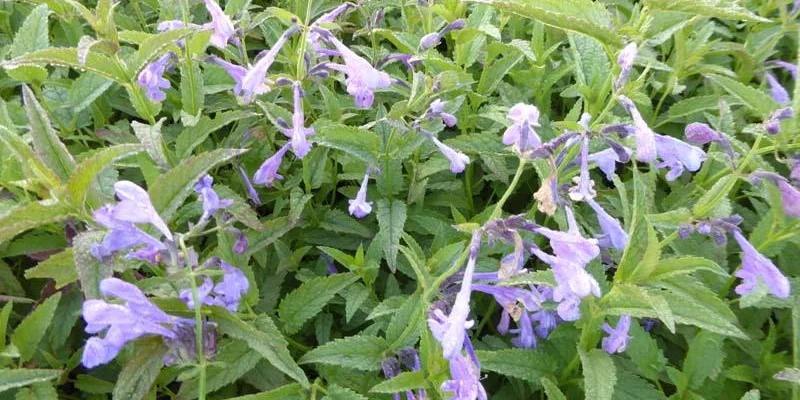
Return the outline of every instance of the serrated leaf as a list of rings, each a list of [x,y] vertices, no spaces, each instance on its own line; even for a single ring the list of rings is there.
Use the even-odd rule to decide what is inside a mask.
[[[228,399],[229,400],[306,400],[308,397],[302,386],[295,383],[292,383],[269,391],[256,394],[246,395]]]
[[[248,227],[257,231],[264,231],[264,226],[259,219],[257,214],[244,199],[227,186],[220,184],[215,184],[213,187],[221,199],[228,199],[233,201],[233,204],[227,207],[225,211],[233,216],[233,218]]]
[[[240,149],[218,149],[185,159],[172,169],[156,177],[152,184],[148,189],[153,205],[165,221],[170,221],[178,209],[193,190],[195,184],[211,169],[230,160],[247,151]]]
[[[741,398],[740,400],[760,400],[761,398],[760,391],[757,389],[752,389],[744,394]]]
[[[370,291],[362,283],[354,283],[344,295],[346,303],[345,304],[345,310],[346,322],[349,322],[364,302],[369,297]]]
[[[141,43],[138,49],[133,55],[131,61],[128,65],[131,76],[138,76],[141,71],[145,68],[147,64],[152,62],[163,55],[167,47],[172,46],[176,42],[195,32],[194,28],[179,28],[150,36]]]
[[[707,271],[722,276],[728,276],[728,272],[726,271],[715,262],[706,258],[691,256],[683,256],[660,260],[656,265],[647,280],[652,281],[662,279],[679,275],[690,274],[696,271],[701,270]]]
[[[215,118],[203,115],[196,125],[184,128],[178,136],[175,143],[175,151],[179,158],[183,158],[188,157],[196,147],[205,141],[210,134],[235,121],[254,116],[251,112],[240,110],[234,110],[217,114]]]
[[[58,378],[62,372],[61,370],[45,369],[0,369],[0,393],[13,388],[21,387],[41,382],[46,382]]]
[[[391,379],[382,382],[372,387],[369,391],[375,393],[396,393],[419,388],[426,388],[428,384],[425,377],[425,371],[417,371],[403,372]]]
[[[540,381],[548,400],[567,400],[566,396],[563,393],[558,387],[555,382],[546,377],[542,377]]]
[[[100,298],[99,283],[102,279],[110,277],[113,272],[111,267],[102,262],[98,261],[91,253],[91,248],[96,244],[102,241],[106,233],[101,231],[80,232],[73,240],[74,264],[77,268],[82,291],[87,299],[93,299]]]
[[[182,109],[184,113],[194,117],[200,114],[203,106],[204,98],[204,93],[203,76],[199,67],[196,63],[186,60],[181,68],[181,75],[180,88]]]
[[[754,22],[764,22],[769,23],[771,20],[756,15],[746,8],[741,6],[734,1],[728,0],[647,0],[645,4],[655,10],[659,10],[689,13],[689,14],[724,19],[742,20]]]
[[[725,354],[722,347],[724,338],[722,336],[706,331],[701,331],[690,342],[688,351],[683,363],[682,383],[678,385],[683,389],[697,389],[708,379],[715,380],[718,375],[722,371]]]
[[[726,91],[758,114],[761,118],[766,118],[770,111],[778,107],[777,103],[773,100],[771,96],[764,92],[727,77],[719,75],[710,74],[706,76],[713,82],[720,86]]]
[[[77,269],[75,265],[73,248],[68,248],[63,251],[51,256],[46,260],[41,262],[34,267],[30,268],[25,271],[25,279],[39,278],[44,279],[51,279],[55,280],[55,288],[59,289],[70,283],[77,281],[79,278]]]
[[[0,261],[0,293],[15,296],[25,297],[25,292],[10,266],[1,260]]]
[[[44,225],[61,221],[70,216],[70,209],[60,202],[44,201],[32,202],[18,206],[0,218],[0,243],[6,242],[22,232]]]
[[[118,376],[112,394],[112,399],[138,400],[144,398],[148,393],[159,374],[164,363],[163,359],[168,349],[160,339],[150,339],[137,342],[135,355],[126,364]]]
[[[328,231],[347,234],[352,234],[367,238],[371,238],[373,234],[371,230],[365,227],[351,216],[337,209],[330,209],[325,212],[324,219],[320,222],[320,227]]]
[[[68,93],[69,103],[62,106],[70,108],[71,112],[77,113],[87,108],[113,84],[113,82],[99,75],[93,74],[82,74],[71,85]]]
[[[498,85],[517,63],[522,60],[523,53],[511,46],[499,43],[492,43],[496,46],[502,46],[501,50],[496,50],[489,46],[492,51],[488,52],[486,62],[483,64],[486,66],[482,72],[477,88],[477,93],[481,95],[486,96],[494,92]],[[501,53],[503,56],[498,58]]]
[[[49,47],[48,28],[48,16],[50,12],[46,4],[41,4],[31,10],[23,23],[16,32],[14,39],[8,51],[10,57],[17,57],[33,51],[45,49]]]
[[[289,336],[299,331],[306,321],[319,313],[323,308],[337,293],[359,279],[354,273],[341,273],[325,277],[316,277],[305,282],[299,287],[285,296],[279,305],[278,312],[280,319],[284,324],[283,329]]]
[[[34,149],[44,162],[47,165],[51,168],[62,181],[66,181],[74,170],[76,166],[75,162],[73,158],[59,138],[52,126],[46,112],[36,99],[35,94],[26,86],[22,86],[23,97],[26,113],[31,129],[30,133],[33,140],[33,145]]]
[[[403,231],[406,220],[406,204],[400,201],[394,201],[390,204],[384,199],[377,201],[377,209],[376,214],[380,228],[379,235],[382,235],[384,241],[382,247],[387,263],[392,271],[396,271],[397,261],[397,256],[399,249],[399,244]]]
[[[328,389],[328,394],[322,400],[367,400],[367,398],[356,392],[351,389],[341,386],[335,384],[331,384]]]
[[[664,279],[656,284],[669,290],[659,292],[667,301],[673,311],[675,322],[693,325],[723,335],[745,339],[749,337],[732,322],[737,320],[730,308],[711,291],[687,275]]]
[[[670,305],[662,295],[661,291],[653,290],[648,290],[639,286],[623,283],[619,283],[614,285],[610,292],[603,298],[606,305],[606,314],[613,315],[629,315],[637,317],[644,317],[657,318],[663,321],[670,332],[675,332],[675,320],[673,312]]]
[[[262,358],[260,354],[251,349],[245,342],[238,340],[227,342],[227,344],[219,348],[214,359],[215,364],[208,368],[207,375],[206,389],[209,393],[217,390],[238,380],[255,367]],[[183,399],[192,399],[198,397],[198,379],[192,379],[184,382],[181,386],[178,396]]]
[[[11,153],[21,164],[26,177],[30,179],[40,179],[48,188],[54,188],[60,185],[61,181],[54,171],[47,166],[44,162],[28,145],[21,137],[4,126],[0,125],[0,139],[5,149]]]
[[[695,218],[700,219],[707,217],[715,208],[719,203],[727,199],[728,194],[738,179],[732,175],[725,175],[713,184],[713,186],[699,199],[698,199],[693,208],[693,214]]]
[[[373,164],[377,161],[376,156],[380,149],[380,139],[372,132],[354,127],[327,121],[320,121],[314,124],[316,134],[309,139],[309,140],[320,145],[343,151],[369,164]]]
[[[612,28],[609,15],[602,4],[589,1],[577,0],[539,0],[535,2],[507,0],[470,0],[472,1],[491,5],[500,10],[513,13],[523,17],[539,21],[546,25],[561,29],[580,33],[591,37],[605,44],[621,47],[622,40]]]
[[[34,51],[8,61],[2,63],[2,66],[7,69],[12,69],[24,66],[43,66],[48,65],[70,67],[78,70],[91,72],[102,76],[121,84],[127,84],[129,79],[126,71],[121,68],[119,64],[108,57],[94,52],[89,52],[86,56],[85,62],[81,63],[79,60],[77,48],[50,48],[42,50]]]
[[[377,371],[381,369],[381,363],[384,357],[383,354],[387,347],[386,341],[382,338],[370,336],[353,336],[341,339],[337,339],[315,348],[305,354],[299,361],[300,364],[316,363],[341,366],[364,371]]]
[[[263,223],[262,229],[254,234],[248,235],[249,247],[246,254],[250,256],[262,250],[279,239],[281,237],[295,227],[294,223],[290,221],[288,217],[283,216],[268,220]]]
[[[56,293],[41,304],[33,311],[15,328],[11,341],[17,348],[20,354],[20,361],[24,362],[30,359],[35,353],[39,344],[52,320],[61,297],[61,293]]]
[[[600,349],[593,349],[588,352],[579,351],[584,377],[584,389],[587,399],[600,400],[611,400],[614,392],[614,388],[617,380],[616,368],[610,356]]]
[[[6,337],[9,319],[11,312],[13,309],[13,301],[8,301],[3,307],[0,313],[0,338],[4,338],[0,342],[0,352],[4,351],[6,347]]]
[[[31,385],[30,387],[18,390],[15,396],[15,400],[58,400],[59,398],[57,392],[51,383],[39,382]]]
[[[413,347],[419,336],[425,316],[424,307],[419,307],[420,297],[419,292],[408,297],[404,303],[397,311],[390,322],[386,330],[386,339],[390,346],[390,349],[397,350],[408,347]]]
[[[161,128],[165,118],[161,118],[155,125],[144,124],[136,121],[131,122],[131,126],[136,136],[144,149],[153,161],[163,170],[169,169],[169,163],[166,155],[164,151],[164,146],[161,132]]]
[[[650,383],[636,375],[626,372],[619,374],[612,399],[615,400],[666,400],[666,396],[658,390]]]
[[[218,307],[214,307],[212,318],[217,324],[220,332],[245,342],[254,350],[263,356],[274,366],[304,387],[309,387],[308,379],[292,357],[287,348],[288,344],[270,318],[265,314],[259,315],[255,322],[256,327],[251,326],[226,310]]]
[[[495,372],[499,374],[522,379],[535,384],[539,383],[541,378],[546,376],[555,372],[556,368],[556,364],[550,356],[542,351],[516,348],[494,351],[484,351],[480,350],[476,351],[482,370]]]
[[[109,164],[120,159],[142,151],[142,146],[135,144],[124,144],[103,148],[82,161],[76,168],[74,173],[69,178],[66,185],[68,200],[75,209],[82,209],[84,205],[84,200],[91,189],[91,185],[97,175]]]

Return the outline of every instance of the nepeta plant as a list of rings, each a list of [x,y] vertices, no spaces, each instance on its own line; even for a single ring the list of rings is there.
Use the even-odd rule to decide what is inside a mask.
[[[28,0],[0,5],[0,66],[0,302],[0,393],[16,398],[325,399],[744,399],[800,397],[800,304],[796,295],[800,185],[797,2],[536,0],[284,2],[249,0],[116,1]]]

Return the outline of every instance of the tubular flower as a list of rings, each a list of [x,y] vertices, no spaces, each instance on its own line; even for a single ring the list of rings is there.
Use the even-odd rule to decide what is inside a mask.
[[[655,161],[657,156],[655,134],[650,128],[644,120],[633,102],[625,96],[621,95],[617,97],[619,101],[628,112],[633,120],[635,129],[636,145],[636,152],[637,160],[648,163]]]
[[[631,322],[631,315],[624,315],[619,318],[616,328],[612,328],[609,324],[604,324],[602,328],[608,335],[608,336],[602,339],[602,346],[603,350],[610,354],[621,353],[626,350],[628,342],[631,338],[628,334]]]
[[[363,218],[371,212],[372,208],[372,202],[366,201],[367,188],[369,177],[369,171],[366,172],[355,199],[349,200],[349,213],[357,218]]]
[[[756,250],[738,230],[733,230],[733,234],[743,253],[742,260],[742,267],[733,274],[742,279],[742,283],[735,288],[736,294],[743,295],[751,292],[755,289],[759,282],[763,282],[772,295],[779,298],[785,298],[789,297],[790,291],[790,285],[789,281],[771,261]]]

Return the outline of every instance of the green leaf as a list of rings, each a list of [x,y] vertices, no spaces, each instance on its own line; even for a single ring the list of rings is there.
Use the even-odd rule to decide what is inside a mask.
[[[299,331],[307,320],[318,314],[329,301],[339,292],[351,284],[358,280],[358,276],[352,273],[343,273],[322,277],[315,277],[305,282],[299,287],[284,297],[279,306],[278,311],[280,319],[284,324],[282,329],[290,335]]]
[[[111,277],[113,272],[111,267],[102,262],[97,260],[91,253],[91,249],[93,245],[100,242],[104,239],[106,232],[102,231],[90,231],[79,233],[73,240],[74,264],[77,268],[81,284],[81,288],[86,299],[95,299],[100,298],[99,285],[100,281],[105,278]]]
[[[181,77],[180,86],[182,110],[184,114],[192,117],[199,116],[202,110],[204,99],[204,89],[202,72],[196,63],[189,61],[184,61],[181,71]]]
[[[631,273],[630,280],[636,282],[646,280],[651,274],[656,267],[661,254],[659,241],[655,230],[649,222],[645,218],[645,223],[647,230],[647,246],[635,268]]]
[[[150,157],[161,169],[165,170],[169,168],[169,162],[165,153],[164,148],[163,140],[161,132],[161,128],[165,118],[161,118],[155,125],[148,125],[135,121],[131,122],[131,126],[136,136],[139,140],[144,149]]]
[[[547,377],[541,377],[540,381],[548,400],[567,400],[566,396],[563,393],[558,387],[556,383],[551,380]]]
[[[3,307],[0,313],[0,352],[4,351],[6,347],[6,337],[9,319],[11,312],[13,309],[13,301],[8,301]]]
[[[159,374],[164,363],[164,356],[167,352],[167,348],[160,339],[149,339],[136,342],[135,355],[126,364],[118,376],[112,394],[112,399],[138,400],[143,398],[149,393],[152,386]]]
[[[49,201],[41,201],[39,202],[32,202],[16,207],[0,218],[0,243],[6,242],[23,232],[40,226],[61,221],[70,216],[70,209],[62,203]]]
[[[513,348],[496,351],[489,351],[477,350],[476,353],[481,365],[482,370],[495,372],[507,376],[523,379],[534,384],[538,384],[542,378],[556,371],[556,364],[550,355],[538,350]]]
[[[700,388],[707,379],[715,380],[722,370],[725,354],[723,350],[723,337],[719,335],[706,331],[700,331],[691,341],[689,345],[689,349],[684,360],[683,365],[682,380],[678,387],[682,389],[695,389]]]
[[[8,51],[10,57],[18,57],[31,52],[48,48],[50,46],[48,35],[48,16],[50,12],[46,4],[41,4],[30,11],[26,19],[17,31],[13,41]]]
[[[696,271],[701,270],[707,271],[722,276],[728,276],[728,272],[726,271],[715,262],[706,258],[691,256],[684,256],[682,257],[676,257],[659,261],[655,266],[648,279],[650,281],[662,279],[679,275],[690,274]]]
[[[147,65],[163,55],[167,47],[174,46],[175,42],[191,34],[196,30],[188,28],[179,28],[150,36],[140,44],[138,50],[133,55],[131,60],[128,64],[130,75],[136,77]]]
[[[59,289],[70,283],[77,281],[79,278],[78,272],[74,260],[74,248],[68,248],[63,251],[51,256],[44,261],[40,262],[36,266],[25,271],[25,279],[39,278],[44,279],[51,279],[55,280],[55,288]]]
[[[313,125],[317,133],[308,140],[321,145],[340,150],[361,160],[369,164],[374,164],[377,160],[376,156],[380,149],[380,140],[377,135],[369,131],[346,125],[335,123],[328,121],[319,121]]]
[[[737,180],[737,178],[733,175],[725,175],[713,184],[713,186],[699,199],[698,199],[693,208],[693,213],[695,218],[700,219],[707,218],[720,202],[726,199],[730,191],[733,187]]]
[[[770,95],[762,91],[746,85],[740,82],[724,76],[711,74],[706,77],[721,87],[726,91],[758,114],[762,118],[766,118],[770,111],[778,107],[778,104],[774,101]]]
[[[629,239],[628,244],[623,253],[618,268],[614,275],[614,282],[623,282],[630,281],[640,263],[644,258],[647,253],[653,233],[652,228],[644,216],[647,214],[647,195],[645,187],[640,174],[634,174],[634,201],[629,232]]]
[[[308,379],[292,357],[287,348],[288,344],[270,318],[266,314],[259,315],[255,321],[255,327],[244,322],[224,309],[214,306],[212,318],[217,323],[220,332],[245,342],[254,350],[263,356],[275,367],[306,388],[309,387]]]
[[[228,399],[229,400],[307,400],[308,397],[303,387],[295,383],[292,383],[267,392],[237,397]]]
[[[94,52],[89,52],[84,63],[79,61],[77,48],[49,48],[42,50],[34,51],[8,61],[2,63],[2,66],[7,69],[13,69],[25,66],[43,66],[48,65],[70,67],[78,70],[91,72],[102,76],[121,84],[127,84],[129,80],[127,73],[119,64],[108,57]]]
[[[619,374],[612,398],[614,400],[666,400],[666,396],[658,390],[650,383],[636,375],[626,372]]]
[[[419,388],[425,388],[429,386],[426,380],[424,371],[420,370],[419,371],[403,372],[389,380],[384,381],[372,387],[369,391],[375,393],[396,393]]]
[[[52,320],[61,297],[61,293],[59,292],[50,297],[29,314],[25,318],[16,328],[13,333],[11,341],[17,348],[20,354],[20,361],[24,362],[30,359],[35,354],[39,344]]]
[[[0,139],[5,149],[11,153],[21,164],[26,177],[29,179],[40,179],[47,187],[52,188],[58,187],[61,183],[60,179],[28,145],[21,137],[4,126],[0,125]]]
[[[18,390],[15,396],[15,400],[58,400],[59,398],[57,392],[52,384],[43,382],[33,383],[30,387]]]
[[[328,388],[328,394],[322,400],[368,400],[367,398],[356,392],[348,388],[334,384],[331,384]]]
[[[605,44],[621,47],[622,39],[613,29],[608,13],[602,4],[584,0],[538,0],[533,2],[518,0],[471,0],[475,2],[489,4],[500,10],[518,15],[527,18],[539,21],[546,25],[565,30],[580,33],[591,37]]]
[[[84,200],[91,189],[91,184],[99,173],[109,164],[120,159],[142,151],[142,146],[135,144],[125,144],[102,148],[83,160],[77,167],[74,173],[69,178],[66,185],[68,202],[77,209],[82,209],[84,205]]]
[[[610,356],[600,349],[593,349],[588,352],[579,351],[584,377],[584,389],[587,399],[600,400],[611,400],[617,379],[616,368]]]
[[[416,342],[422,327],[426,314],[423,307],[420,306],[420,293],[418,292],[413,295],[409,296],[393,317],[386,331],[386,340],[390,345],[390,349],[397,350],[407,347],[413,347]]]
[[[183,129],[176,139],[175,146],[175,151],[179,158],[184,158],[189,156],[195,148],[206,140],[210,134],[235,121],[254,116],[251,112],[240,110],[234,110],[217,114],[216,118],[213,119],[208,116],[202,116],[196,125]]]
[[[396,271],[397,265],[397,257],[400,239],[402,235],[407,216],[405,203],[400,201],[393,201],[390,205],[384,198],[377,202],[377,209],[376,214],[380,230],[378,234],[383,240],[383,250],[386,261],[392,272]]]
[[[26,113],[31,129],[30,133],[33,140],[33,146],[35,150],[43,160],[59,177],[62,181],[66,181],[74,170],[76,166],[73,158],[59,138],[52,126],[48,117],[45,111],[36,99],[34,94],[27,86],[23,86],[23,97]]]
[[[673,310],[675,322],[693,325],[720,334],[745,339],[749,337],[735,325],[736,317],[725,302],[719,299],[717,295],[701,284],[687,275],[669,278],[653,283],[668,290],[660,292]]]
[[[386,341],[382,338],[371,336],[363,336],[359,335],[341,339],[337,339],[315,348],[305,354],[299,361],[300,364],[317,363],[331,365],[336,365],[363,371],[379,371],[387,346]]]
[[[659,318],[666,326],[670,332],[675,332],[675,319],[670,305],[662,295],[662,292],[657,290],[648,290],[639,286],[623,283],[617,283],[612,288],[610,292],[603,298],[606,305],[605,313],[609,315],[631,315],[637,317],[642,317]]]
[[[247,151],[242,149],[227,149],[223,148],[188,158],[169,171],[156,177],[148,191],[154,206],[164,220],[169,221],[173,218],[176,211],[193,191],[194,185],[211,169],[230,160]]]
[[[71,85],[68,93],[69,103],[62,106],[70,108],[71,112],[78,113],[87,108],[113,84],[113,82],[99,75],[93,74],[83,74],[76,79]]]
[[[295,223],[290,221],[288,217],[283,216],[265,221],[261,230],[252,235],[248,235],[249,246],[246,255],[251,256],[255,254],[272,244],[285,234],[295,227]]]
[[[753,22],[762,22],[769,23],[773,21],[756,15],[746,8],[741,6],[734,1],[728,0],[645,0],[646,6],[656,10],[661,10],[688,13],[692,15],[700,15],[713,18],[741,20]]]
[[[262,358],[260,354],[249,347],[245,342],[238,340],[228,342],[219,348],[214,359],[214,364],[210,366],[207,372],[207,379],[206,388],[207,392],[213,392],[238,380],[255,367]],[[181,399],[192,399],[198,397],[198,379],[192,379],[182,384],[178,395]]]
[[[740,400],[760,400],[761,398],[760,391],[757,389],[752,389],[744,394],[741,398]]]
[[[656,380],[667,364],[667,360],[664,356],[657,341],[650,333],[645,331],[639,324],[632,324],[628,334],[632,337],[627,346],[626,354],[633,362],[636,366],[639,373],[651,380]]]
[[[488,66],[483,69],[477,88],[477,93],[481,95],[486,96],[494,92],[498,85],[517,63],[522,60],[523,54],[512,46],[499,43],[493,43],[489,48],[484,65]],[[496,58],[501,54],[502,58]]]
[[[233,216],[233,218],[248,227],[257,231],[264,231],[264,226],[260,221],[257,214],[244,199],[227,186],[220,184],[215,184],[213,187],[221,199],[233,200],[233,204],[227,207],[225,211]]]
[[[14,272],[8,264],[0,260],[0,293],[14,296],[25,297],[25,291],[16,277]]]
[[[62,372],[61,370],[44,369],[0,369],[0,392],[3,392],[13,388],[21,387],[41,382],[46,382],[58,378]]]

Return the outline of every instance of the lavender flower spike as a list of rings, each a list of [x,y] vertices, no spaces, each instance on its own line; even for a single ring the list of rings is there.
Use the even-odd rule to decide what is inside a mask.
[[[518,103],[509,110],[507,117],[512,121],[512,125],[506,129],[503,135],[503,144],[507,146],[513,145],[516,150],[520,152],[541,147],[541,140],[533,128],[540,126],[539,121],[539,109],[535,106],[522,103]]]
[[[356,108],[365,109],[370,108],[374,100],[374,92],[379,89],[389,88],[392,82],[391,77],[386,73],[375,68],[367,61],[355,53],[329,33],[323,31],[325,39],[333,45],[339,52],[344,62],[344,65],[336,64],[329,64],[330,68],[344,72],[346,76],[345,82],[347,92],[354,97],[355,104]]]
[[[218,59],[213,59],[219,64],[223,66],[237,83],[236,87],[234,91],[237,95],[241,94],[245,103],[251,102],[255,96],[268,92],[271,89],[266,84],[272,82],[267,80],[266,75],[271,65],[274,61],[279,51],[287,41],[298,29],[296,25],[287,29],[270,50],[265,53],[249,70],[229,63],[222,62]]]
[[[787,181],[782,179],[777,181],[778,188],[780,189],[782,202],[782,208],[785,214],[791,217],[800,218],[800,190]]]
[[[487,394],[480,381],[479,368],[472,360],[459,353],[449,359],[451,379],[442,383],[440,390],[453,393],[450,399],[457,400],[488,400]]]
[[[270,187],[273,185],[276,180],[282,180],[284,177],[277,172],[282,162],[283,157],[288,150],[291,143],[288,143],[282,147],[262,164],[253,176],[253,183]]]
[[[537,228],[536,232],[548,238],[554,253],[557,257],[562,258],[580,266],[584,266],[599,255],[599,248],[595,239],[587,239],[582,236],[580,232],[572,211],[569,207],[565,207],[565,211],[569,227],[568,232],[557,231],[542,227]]]
[[[170,88],[170,82],[166,79],[163,76],[173,55],[169,52],[162,56],[162,57],[146,66],[139,74],[137,81],[140,86],[146,90],[146,94],[149,99],[155,102],[160,102],[166,99],[166,94],[162,89]]]
[[[621,251],[627,246],[628,236],[621,224],[618,220],[610,215],[596,202],[592,199],[587,202],[597,215],[598,222],[604,235],[600,238],[599,243],[603,248],[611,247]]]
[[[630,159],[631,150],[626,147],[620,146],[623,152],[627,155],[627,159],[621,158],[619,153],[612,148],[607,149],[588,155],[588,161],[595,163],[598,168],[602,171],[608,181],[612,181],[615,171],[617,162],[623,163],[629,161]]]
[[[628,334],[631,322],[631,315],[624,315],[619,318],[616,328],[612,328],[609,324],[604,324],[602,328],[609,336],[602,340],[602,346],[603,350],[610,354],[621,353],[626,350],[628,342],[631,338]]]
[[[366,201],[367,188],[369,177],[369,171],[366,172],[362,182],[359,191],[358,191],[355,199],[349,200],[349,213],[357,218],[362,218],[370,213],[372,209],[372,202]]]
[[[482,236],[481,230],[477,229],[473,233],[469,249],[469,256],[462,280],[461,287],[457,295],[450,314],[446,315],[439,309],[434,310],[432,317],[428,319],[428,324],[432,334],[442,344],[443,357],[451,360],[451,368],[454,358],[460,357],[466,335],[466,330],[474,326],[474,321],[468,319],[470,309],[469,304],[472,288],[472,280]]]
[[[618,100],[630,114],[634,122],[636,139],[636,152],[637,160],[648,163],[655,161],[657,156],[656,147],[655,134],[650,128],[644,120],[633,102],[624,95],[619,95]]]
[[[224,49],[229,41],[233,42],[238,45],[238,39],[234,37],[234,30],[233,23],[220,7],[215,0],[205,0],[205,5],[213,21],[204,25],[204,28],[209,29],[213,29],[214,31],[210,39],[210,43],[217,48]]]
[[[675,180],[683,173],[684,169],[691,171],[695,171],[699,170],[706,158],[705,152],[701,149],[691,145],[673,137],[655,134],[655,140],[657,147],[657,154],[662,161],[655,166],[658,168],[668,168],[669,170],[665,178],[669,181]]]
[[[461,152],[450,147],[446,145],[440,141],[435,137],[431,136],[431,139],[436,146],[446,158],[448,158],[450,162],[450,168],[451,172],[456,173],[460,173],[464,171],[466,165],[470,163],[470,158]]]
[[[788,298],[790,293],[790,282],[773,263],[772,261],[761,254],[750,244],[738,230],[734,230],[733,234],[743,253],[742,260],[742,267],[733,274],[742,279],[743,282],[735,288],[736,294],[743,295],[749,293],[755,289],[759,281],[763,282],[772,295],[779,298]]]
[[[314,128],[306,128],[305,125],[302,101],[303,92],[300,81],[293,84],[294,109],[291,129],[284,129],[283,133],[291,139],[291,147],[293,152],[297,158],[301,159],[311,150],[311,143],[307,141],[307,137],[315,134]]]
[[[620,74],[614,85],[615,90],[618,90],[624,86],[632,69],[637,52],[637,46],[635,42],[630,42],[620,53],[617,60],[620,70]]]
[[[152,204],[148,193],[143,189],[132,182],[128,181],[119,181],[114,186],[116,194],[120,201],[113,208],[111,217],[117,220],[138,223],[150,223],[163,233],[167,239],[173,240],[173,237],[166,224],[157,213]]]
[[[791,99],[789,94],[785,87],[777,80],[773,74],[769,72],[765,72],[765,76],[767,80],[770,87],[770,92],[773,99],[778,103],[782,105],[786,105],[790,103]]]

